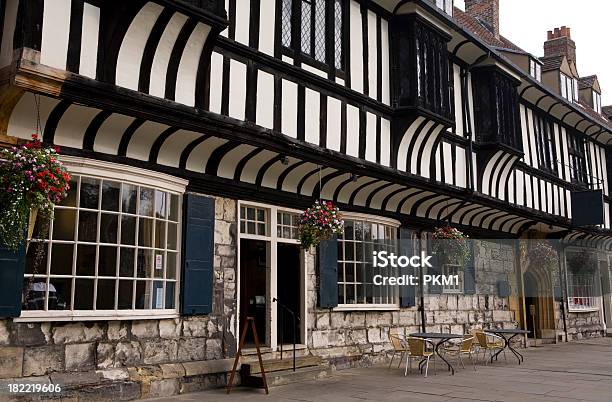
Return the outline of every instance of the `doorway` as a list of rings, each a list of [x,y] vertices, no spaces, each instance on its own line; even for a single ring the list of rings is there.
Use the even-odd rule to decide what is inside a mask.
[[[295,343],[302,343],[301,335],[302,331],[300,318],[301,314],[301,269],[300,246],[296,244],[282,243],[278,243],[277,250],[277,298],[280,303],[276,304],[278,321],[277,332],[278,344],[292,344],[294,341],[294,330],[295,332]],[[295,314],[295,328],[292,314],[287,309]]]
[[[240,334],[242,334],[245,316],[254,318],[257,331],[257,335],[260,345],[266,344],[267,322],[267,301],[268,297],[267,280],[269,273],[269,243],[261,240],[245,239],[240,239],[240,316],[243,317],[240,323]],[[251,330],[248,330],[245,340],[245,345],[254,345],[255,341]]]

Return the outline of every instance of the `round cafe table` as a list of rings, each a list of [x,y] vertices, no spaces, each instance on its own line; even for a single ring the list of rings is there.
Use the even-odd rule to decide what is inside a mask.
[[[494,358],[497,359],[497,357],[504,349],[508,349],[514,354],[518,361],[519,365],[524,361],[523,355],[513,348],[511,344],[511,340],[517,336],[522,335],[528,334],[531,332],[527,330],[517,329],[485,329],[484,332],[493,334],[498,336],[504,339],[504,347],[491,356],[491,364]]]
[[[439,353],[439,349],[441,345],[447,342],[452,339],[456,339],[463,338],[463,335],[452,334],[446,333],[437,333],[413,333],[409,335],[412,337],[419,338],[432,341],[435,345],[434,350],[435,354],[443,361],[447,364],[449,371],[454,375],[455,371],[453,366]]]

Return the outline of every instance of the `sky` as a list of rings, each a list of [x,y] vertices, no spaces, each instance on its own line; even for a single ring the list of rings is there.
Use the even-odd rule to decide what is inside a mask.
[[[570,27],[572,39],[576,42],[577,52],[577,68],[580,76],[597,75],[602,91],[602,106],[612,105],[612,54],[610,26],[612,25],[612,0],[500,0],[500,31],[502,35],[525,50],[537,56],[543,56],[543,44],[547,37],[547,31],[564,25]],[[464,10],[464,0],[455,0],[455,5]]]

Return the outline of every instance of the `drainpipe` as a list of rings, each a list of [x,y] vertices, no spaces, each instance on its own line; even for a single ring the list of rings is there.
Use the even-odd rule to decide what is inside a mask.
[[[565,336],[565,342],[568,342],[567,321],[566,313],[568,306],[566,303],[568,298],[567,295],[567,290],[565,272],[565,264],[561,262],[565,255],[564,245],[560,244],[558,250],[558,255],[559,277],[561,289],[561,308],[563,323],[563,328]]]

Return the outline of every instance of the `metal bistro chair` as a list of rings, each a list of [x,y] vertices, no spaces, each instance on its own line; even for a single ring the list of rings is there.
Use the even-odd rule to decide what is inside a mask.
[[[481,331],[476,331],[475,335],[478,341],[479,347],[483,352],[483,357],[486,365],[488,360],[494,355],[497,350],[503,350],[504,358],[507,364],[506,354],[504,347],[504,340],[499,336]],[[487,359],[487,351],[489,354],[489,359]]]
[[[400,368],[402,362],[405,354],[410,353],[408,348],[402,336],[401,336],[395,332],[389,331],[389,337],[390,341],[393,347],[393,353],[389,365],[389,369],[391,366],[394,358],[396,354],[400,353],[399,363],[398,364],[398,368]]]
[[[472,361],[474,370],[476,371],[475,361],[477,357],[473,357],[474,351],[474,346],[475,336],[466,333],[460,343],[455,343],[455,344],[444,349],[444,352],[453,355],[457,355],[460,363],[463,368],[465,368],[463,361],[462,356],[467,356]]]
[[[407,362],[405,372],[405,377],[407,374],[410,367],[410,372],[412,372],[412,359],[419,359],[419,363],[420,362],[426,361],[425,373],[424,377],[427,377],[428,373],[428,368],[430,360],[433,359],[434,363],[434,374],[436,374],[435,359],[433,350],[427,350],[427,345],[429,345],[433,348],[434,346],[432,342],[421,338],[408,337],[406,340],[407,346],[408,344],[409,353],[407,356]]]

